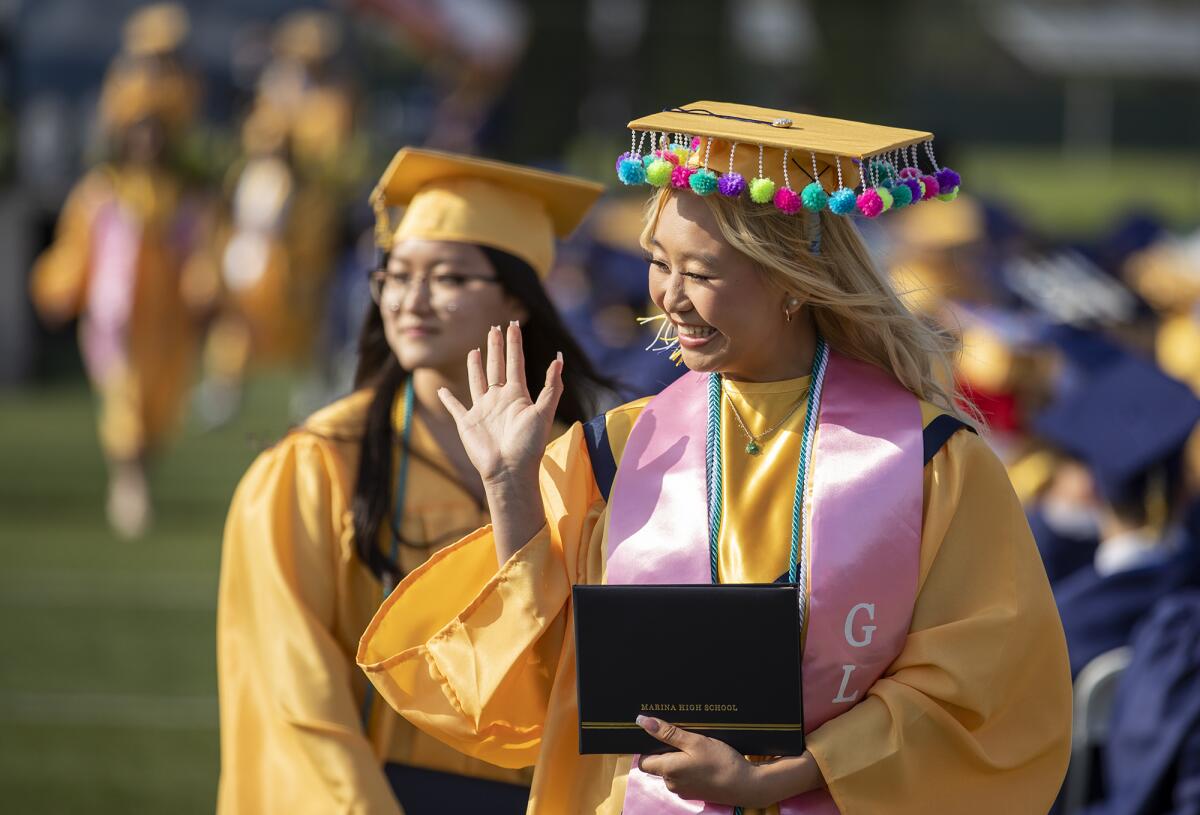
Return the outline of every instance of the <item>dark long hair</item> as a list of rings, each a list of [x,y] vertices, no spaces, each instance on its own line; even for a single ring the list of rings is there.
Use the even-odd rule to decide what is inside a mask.
[[[355,388],[370,388],[375,391],[369,407],[361,443],[358,469],[352,500],[352,512],[357,555],[376,577],[401,576],[398,564],[392,562],[378,546],[379,534],[391,508],[394,476],[392,450],[396,442],[392,418],[394,399],[409,377],[387,343],[380,311],[373,302],[365,316],[358,343],[358,362],[354,378]],[[531,266],[519,258],[499,250],[480,246],[505,293],[517,299],[528,313],[522,329],[528,391],[535,396],[544,386],[544,372],[560,350],[564,358],[563,392],[556,411],[556,420],[565,423],[587,420],[593,414],[604,391],[614,388],[611,382],[599,374],[568,331]],[[399,540],[399,528],[391,529]]]

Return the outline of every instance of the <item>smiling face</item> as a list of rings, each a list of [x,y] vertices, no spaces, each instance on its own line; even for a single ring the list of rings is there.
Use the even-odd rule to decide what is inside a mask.
[[[451,378],[459,378],[465,370],[463,362],[469,350],[483,346],[489,327],[525,318],[526,312],[519,302],[505,292],[485,254],[476,246],[455,242],[408,239],[397,243],[389,255],[384,273],[376,272],[371,286],[378,302],[389,347],[406,370],[429,368],[439,370]]]
[[[768,381],[801,375],[807,369],[794,364],[803,359],[805,319],[787,319],[785,307],[795,316],[800,304],[771,282],[753,260],[730,245],[723,237],[713,212],[700,196],[671,194],[660,212],[649,242],[649,289],[652,300],[677,328],[684,363],[693,371],[720,372],[737,380]]]

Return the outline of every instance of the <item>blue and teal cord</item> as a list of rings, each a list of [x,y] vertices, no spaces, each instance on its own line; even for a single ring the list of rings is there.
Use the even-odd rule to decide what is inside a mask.
[[[803,509],[810,462],[819,413],[819,408],[829,353],[828,347],[823,338],[818,336],[802,434],[801,446],[793,498],[789,559],[789,582],[798,584],[802,593],[801,612],[801,627],[804,623],[806,601],[803,596],[807,579],[807,558],[799,551],[803,528]],[[706,493],[708,504],[710,575],[712,584],[719,584],[719,545],[723,506],[723,470],[721,450],[721,404],[722,386],[720,376],[714,373],[709,375],[709,396],[706,441]],[[732,815],[743,815],[743,807],[735,807]]]
[[[792,512],[791,545],[789,556],[789,582],[794,583],[807,581],[807,563],[799,549],[802,533],[804,494],[807,482],[808,467],[811,457],[812,441],[815,434],[821,393],[828,356],[828,347],[823,339],[818,336],[802,434],[801,449],[799,458]],[[803,621],[804,611],[802,607],[801,613]]]
[[[712,584],[719,584],[719,544],[722,519],[723,489],[723,467],[720,447],[721,433],[721,403],[722,385],[720,375],[712,372],[709,376],[709,397],[706,442],[706,492],[709,504],[708,521],[709,532],[710,578]]]
[[[406,493],[409,457],[415,397],[411,375],[405,384],[401,442],[399,451],[394,504],[392,511],[392,521],[390,559],[391,564],[397,564],[399,556],[399,531]],[[362,720],[364,731],[369,731],[370,718],[375,694],[373,685],[367,684],[362,710]],[[388,582],[385,577],[381,602],[388,594]]]

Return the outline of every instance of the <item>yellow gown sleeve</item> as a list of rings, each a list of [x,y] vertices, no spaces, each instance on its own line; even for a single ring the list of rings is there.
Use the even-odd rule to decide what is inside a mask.
[[[843,815],[886,811],[894,815],[971,811],[974,815],[1047,812],[1057,793],[1067,765],[1070,736],[1071,688],[1064,636],[1048,583],[1019,504],[1000,463],[979,437],[960,431],[926,469],[926,501],[919,591],[907,645],[862,703],[811,733],[808,744]]]
[[[398,585],[367,628],[360,643],[358,661],[387,702],[413,724],[464,753],[504,767],[530,767],[538,757],[550,694],[564,648],[568,646],[567,609],[572,584],[584,580],[592,535],[605,507],[594,481],[581,426],[577,424],[548,448],[541,470],[541,488],[548,524],[498,569],[491,530],[487,526],[433,556]]]
[[[41,254],[35,263],[30,280],[30,294],[32,302],[42,318],[49,323],[60,323],[77,316],[82,308],[89,270],[93,223],[98,205],[103,198],[111,193],[104,175],[97,169],[84,177],[69,194],[59,218],[53,243]]]
[[[236,491],[225,529],[219,596],[217,636],[222,766],[218,806],[219,813],[401,813],[377,757],[362,729],[360,707],[353,690],[354,659],[334,636],[339,528],[345,504],[333,451],[314,436],[301,433],[290,436],[255,461]]]

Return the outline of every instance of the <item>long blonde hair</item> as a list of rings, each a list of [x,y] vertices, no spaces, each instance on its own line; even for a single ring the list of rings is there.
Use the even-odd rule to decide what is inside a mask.
[[[924,322],[910,311],[872,261],[859,232],[848,218],[820,212],[820,254],[811,253],[805,224],[812,214],[788,215],[769,206],[749,205],[740,200],[717,195],[702,198],[714,215],[725,241],[753,260],[772,283],[801,300],[809,310],[818,332],[841,354],[870,363],[890,373],[900,384],[919,398],[975,426],[982,424],[977,408],[955,387],[953,358],[960,351],[960,342],[953,336]],[[661,212],[673,190],[665,187],[649,200],[641,244],[648,248]]]

